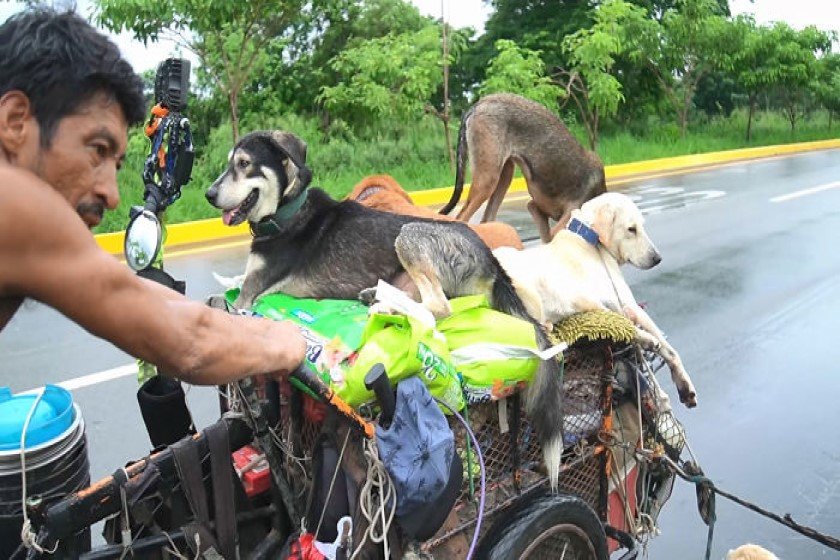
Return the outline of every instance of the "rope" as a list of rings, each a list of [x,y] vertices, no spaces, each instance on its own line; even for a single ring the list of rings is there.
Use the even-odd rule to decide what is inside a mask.
[[[368,466],[366,479],[359,496],[361,513],[368,522],[368,526],[365,531],[360,543],[351,556],[351,560],[357,558],[369,538],[375,544],[383,543],[384,558],[391,558],[387,540],[387,535],[394,518],[396,507],[396,496],[391,478],[379,457],[375,441],[364,439],[364,454],[367,460]]]
[[[694,484],[700,489],[706,489],[710,492],[709,507],[709,532],[706,558],[709,558],[711,543],[713,536],[713,527],[716,519],[715,510],[715,501],[714,496],[718,494],[750,510],[786,526],[791,529],[834,550],[840,550],[840,539],[820,532],[810,527],[795,522],[789,513],[781,516],[717,487],[710,479],[703,475],[699,468],[691,464],[686,465],[688,473],[666,456],[661,457],[667,462],[677,475]],[[696,468],[698,473],[692,472]]]
[[[27,483],[25,458],[26,454],[25,446],[26,436],[31,419],[45,392],[46,388],[42,387],[39,391],[28,413],[23,426],[20,443],[20,454],[22,485],[22,498],[21,502],[23,517],[23,524],[21,530],[21,540],[23,545],[28,549],[33,549],[42,554],[47,553],[51,555],[57,551],[59,543],[57,541],[52,550],[44,549],[38,542],[37,536],[32,529],[31,522],[28,516],[26,504],[27,500]]]

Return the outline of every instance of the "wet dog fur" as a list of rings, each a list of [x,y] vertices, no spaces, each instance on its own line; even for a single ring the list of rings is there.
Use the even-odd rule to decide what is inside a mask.
[[[517,95],[502,93],[484,96],[464,113],[459,131],[455,188],[451,199],[440,213],[447,214],[455,207],[461,195],[465,178],[465,161],[468,153],[472,174],[472,181],[467,199],[456,218],[466,222],[475,214],[483,203],[487,203],[481,222],[493,221],[512,180],[516,164],[522,170],[531,199],[527,206],[537,226],[543,242],[548,242],[556,231],[565,227],[572,210],[595,196],[607,192],[603,164],[596,154],[583,148],[558,117],[540,104]],[[558,221],[554,228],[549,227],[549,218]]]
[[[223,211],[224,222],[235,225],[247,219],[256,235],[252,242],[241,292],[235,304],[247,308],[262,294],[279,291],[298,297],[355,299],[361,291],[373,287],[381,279],[410,291],[439,318],[451,313],[447,298],[484,293],[493,308],[533,323],[539,348],[545,349],[551,345],[541,325],[528,315],[509,278],[485,244],[463,223],[434,221],[373,210],[351,200],[335,201],[319,188],[309,188],[311,173],[305,165],[306,143],[288,132],[254,132],[240,139],[230,154],[228,167],[206,192],[207,200]],[[555,360],[542,361],[526,401],[543,448],[552,488],[556,488],[562,449],[562,392],[559,363]]]
[[[609,310],[623,314],[637,325],[637,341],[644,347],[659,353],[668,365],[681,401],[688,407],[696,406],[696,391],[679,355],[647,313],[638,305],[620,270],[621,265],[628,263],[642,269],[650,269],[662,260],[645,230],[643,215],[628,196],[618,193],[606,193],[587,201],[581,208],[572,212],[572,217],[588,225],[597,235],[597,248],[569,229],[558,231],[551,242],[519,251],[507,248],[499,248],[493,253],[508,273],[531,315],[543,322],[554,323],[574,313],[592,310]]]
[[[745,544],[727,553],[726,560],[779,560],[777,556],[761,546],[753,544]]]
[[[366,176],[356,184],[347,198],[368,207],[392,213],[438,220],[455,221],[454,217],[440,214],[431,209],[421,206],[415,205],[411,198],[395,179],[388,174]],[[487,246],[493,249],[505,246],[523,249],[523,244],[515,229],[510,225],[500,222],[488,222],[483,224],[469,224]]]

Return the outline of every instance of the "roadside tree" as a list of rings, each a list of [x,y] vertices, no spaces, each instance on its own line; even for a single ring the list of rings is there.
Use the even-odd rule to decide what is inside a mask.
[[[195,53],[200,60],[202,68],[227,98],[230,113],[232,137],[235,143],[239,135],[239,96],[250,77],[268,61],[267,48],[273,42],[286,43],[294,23],[300,18],[306,1],[300,0],[243,0],[235,2],[197,2],[193,0],[97,0],[99,10],[97,18],[101,25],[114,32],[127,30],[144,43],[157,40],[161,36],[167,36],[183,47]]]
[[[677,116],[682,137],[686,132],[696,90],[701,79],[714,70],[731,71],[734,56],[739,46],[737,38],[738,28],[722,14],[719,3],[714,0],[675,0],[674,7],[665,11],[660,21],[648,18],[633,37],[634,43],[632,53],[634,59],[651,70],[656,77],[665,95]]]
[[[642,8],[621,0],[608,0],[594,10],[595,23],[590,28],[582,29],[564,38],[563,49],[569,59],[569,69],[560,69],[554,73],[555,79],[565,90],[567,100],[572,99],[586,129],[590,147],[593,151],[597,148],[601,118],[615,116],[624,97],[621,84],[616,76],[615,67],[616,57],[627,52],[628,36],[632,36],[643,25],[646,15]]]
[[[486,77],[479,90],[481,96],[499,92],[508,92],[517,94],[542,104],[556,113],[558,112],[558,99],[564,96],[564,90],[553,82],[551,78],[545,75],[545,65],[541,59],[539,52],[517,46],[512,40],[500,40],[495,43],[498,55],[492,59],[487,70]]]

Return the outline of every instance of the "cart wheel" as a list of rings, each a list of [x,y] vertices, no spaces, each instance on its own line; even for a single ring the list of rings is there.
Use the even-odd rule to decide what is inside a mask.
[[[560,494],[541,497],[504,520],[503,526],[497,531],[492,528],[482,542],[479,557],[491,560],[507,560],[511,559],[528,560],[605,560],[609,559],[605,533],[602,524],[595,513],[584,500],[576,496]]]

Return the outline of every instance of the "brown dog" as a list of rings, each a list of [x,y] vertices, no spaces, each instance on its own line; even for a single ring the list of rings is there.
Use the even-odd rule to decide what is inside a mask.
[[[394,178],[389,175],[372,175],[364,178],[355,186],[347,198],[358,202],[368,207],[379,210],[404,215],[440,220],[454,221],[454,218],[439,214],[428,208],[415,205],[410,197]],[[523,245],[516,231],[512,226],[499,222],[469,225],[492,250],[499,247],[511,247],[522,249]]]
[[[456,217],[461,221],[468,221],[483,203],[488,202],[481,222],[494,220],[512,180],[515,164],[522,169],[531,199],[528,209],[537,225],[542,241],[549,242],[556,230],[565,226],[573,209],[578,208],[585,202],[606,191],[603,165],[597,155],[583,148],[560,120],[541,104],[513,94],[495,94],[484,97],[466,111],[461,121],[457,151],[457,166],[455,187],[451,200],[440,212],[447,215],[459,201],[463,187],[465,161],[468,151],[472,173],[472,182],[468,198]],[[548,218],[559,221],[553,230],[549,228]]]

